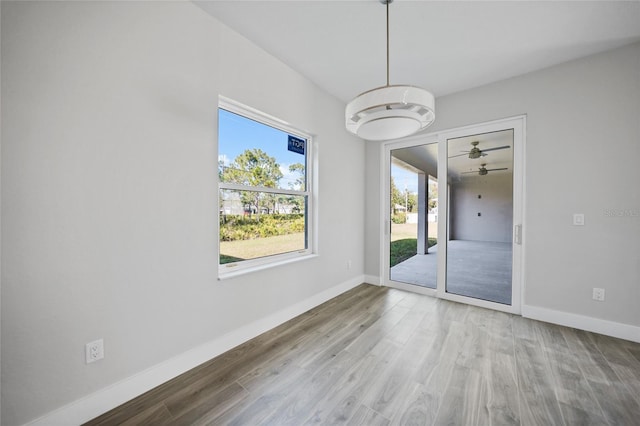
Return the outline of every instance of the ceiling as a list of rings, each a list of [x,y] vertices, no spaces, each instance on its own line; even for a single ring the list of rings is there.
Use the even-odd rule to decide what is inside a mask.
[[[448,154],[448,174],[452,178],[478,177],[479,168],[485,164],[487,169],[507,168],[508,170],[490,171],[489,174],[513,174],[513,129],[468,136],[447,140]],[[471,142],[478,142],[477,147],[481,150],[482,154],[481,158],[470,159],[467,152],[472,149]]]
[[[480,167],[484,164],[491,175],[513,174],[513,129],[468,136],[448,140],[447,165],[449,180],[457,180],[467,178],[477,178]],[[426,144],[391,150],[391,161],[397,166],[418,173],[426,173],[434,177],[438,177],[438,143]],[[477,146],[482,152],[482,157],[475,159],[469,158],[468,153],[472,147],[471,142],[478,142]],[[505,168],[508,170],[501,170],[491,171],[491,169]]]
[[[390,5],[390,83],[417,85],[429,90],[438,97],[519,75],[567,61],[635,42],[640,40],[640,1],[457,1],[431,1],[397,0]],[[346,103],[359,93],[386,84],[385,6],[376,0],[324,1],[193,1],[201,8],[308,78],[326,91]]]

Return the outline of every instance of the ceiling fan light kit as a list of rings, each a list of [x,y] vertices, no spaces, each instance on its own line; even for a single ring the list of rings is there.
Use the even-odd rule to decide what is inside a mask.
[[[471,159],[475,159],[479,158],[484,155],[485,155],[478,147],[479,142],[477,141],[473,141],[475,142],[471,142],[471,143],[473,147],[468,156]]]
[[[389,4],[394,0],[379,0],[382,4],[386,5],[387,31],[387,85],[364,92],[347,104],[345,111],[345,120],[347,130],[363,139],[372,141],[391,140],[409,136],[430,126],[435,119],[435,100],[433,94],[426,90],[415,86],[407,85],[389,85]]]
[[[470,159],[477,159],[486,156],[488,151],[493,151],[512,148],[508,145],[507,145],[490,148],[484,149],[481,150],[478,146],[480,142],[478,141],[471,142],[472,148],[470,151],[464,151],[463,150],[464,154],[454,155],[448,158],[454,158],[463,156],[467,156]]]
[[[481,176],[485,176],[488,175],[488,172],[493,171],[497,171],[508,170],[508,168],[499,168],[487,169],[486,167],[487,163],[483,163],[479,169],[478,167],[478,171],[471,171],[461,173],[463,174],[467,174],[471,173],[476,174],[476,173]],[[479,199],[482,196],[478,196]]]

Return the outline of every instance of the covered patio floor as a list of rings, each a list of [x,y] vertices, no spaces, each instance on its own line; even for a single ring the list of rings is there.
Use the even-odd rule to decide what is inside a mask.
[[[457,240],[449,240],[448,245],[447,274],[447,292],[451,293],[510,305],[511,301],[512,251],[511,243]],[[416,255],[398,264],[391,268],[391,280],[429,288],[436,289],[437,253],[437,245],[429,248],[429,254],[421,255]]]

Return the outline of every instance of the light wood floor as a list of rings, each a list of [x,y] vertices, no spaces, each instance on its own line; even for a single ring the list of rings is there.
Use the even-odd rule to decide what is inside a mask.
[[[640,421],[640,344],[525,319],[520,317],[377,286],[362,285],[218,357],[88,423],[92,425],[130,424],[171,425],[227,424],[244,425],[292,425],[319,424],[379,425],[396,424],[419,425],[638,425]]]

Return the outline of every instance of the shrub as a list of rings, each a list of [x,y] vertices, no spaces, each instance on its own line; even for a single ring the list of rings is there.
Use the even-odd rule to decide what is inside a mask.
[[[397,212],[399,213],[395,213],[392,217],[392,222],[396,224],[402,224],[406,222],[406,214],[403,212]]]
[[[305,228],[305,223],[304,214],[263,214],[259,216],[225,215],[220,216],[220,241],[230,241],[254,239],[303,232]]]

